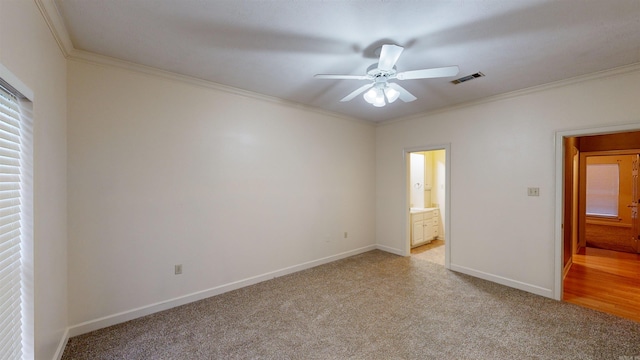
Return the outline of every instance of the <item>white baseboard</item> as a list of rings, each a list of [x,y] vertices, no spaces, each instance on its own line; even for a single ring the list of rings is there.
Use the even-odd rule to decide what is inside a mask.
[[[450,266],[450,270],[486,280],[510,287],[529,292],[538,295],[550,298],[554,298],[552,290],[514,280],[507,278],[479,271],[459,265],[451,264]],[[405,256],[404,251],[394,248],[377,244],[376,248],[380,250],[402,256]]]
[[[393,254],[401,256],[405,256],[405,254],[403,250],[398,249],[378,244],[377,246],[376,244],[376,248],[382,251],[388,252]]]
[[[296,265],[223,285],[209,289],[119,313],[71,326],[65,332],[56,352],[53,360],[60,360],[69,338],[138,318],[189,303],[255,284],[278,277],[304,270],[376,249],[401,256],[405,256],[402,250],[378,244],[368,246]],[[546,297],[553,298],[553,291],[548,289],[457,265],[451,263],[451,270],[461,273]]]
[[[63,334],[62,339],[61,339],[54,355],[53,360],[61,360],[67,343],[69,338],[69,328],[67,328]]]
[[[223,285],[160,302],[152,304],[96,319],[71,326],[67,329],[66,336],[61,343],[61,347],[63,352],[66,339],[100,329],[121,323],[192,302],[196,301],[262,282],[268,280],[300,271],[373,250],[378,248],[375,244],[360,248],[348,251],[338,254],[288,267]]]
[[[553,299],[554,297],[553,290],[544,288],[534,285],[529,284],[495,275],[479,271],[462,266],[451,264],[450,270],[486,280],[510,287]]]

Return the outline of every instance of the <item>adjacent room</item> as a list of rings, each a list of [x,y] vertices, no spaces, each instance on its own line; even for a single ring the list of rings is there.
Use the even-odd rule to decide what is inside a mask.
[[[594,306],[594,281],[584,280],[587,273],[601,275],[598,281],[622,274],[631,279],[631,288],[599,291],[627,304],[639,288],[637,190],[632,179],[640,126],[640,3],[636,0],[590,1],[511,0],[459,1],[417,1],[0,0],[0,198],[1,359],[195,359],[230,358],[391,359],[631,358],[640,356],[640,309],[618,305],[607,295]],[[625,257],[625,267],[612,270],[600,261]]]
[[[637,274],[640,269],[639,236],[640,219],[638,215],[639,191],[640,131],[572,137],[566,137],[564,177],[565,181],[564,210],[564,260],[565,272],[563,300],[640,321],[640,312],[636,311],[640,303],[640,282]]]

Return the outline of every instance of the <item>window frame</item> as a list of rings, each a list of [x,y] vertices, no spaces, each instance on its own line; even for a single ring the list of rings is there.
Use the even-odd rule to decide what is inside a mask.
[[[23,360],[31,360],[35,358],[34,326],[35,322],[34,275],[34,207],[33,166],[34,162],[33,141],[33,110],[34,92],[0,62],[0,84],[16,96],[19,110],[20,132],[20,140],[21,144],[20,153],[20,165],[21,207],[20,211],[21,217],[20,256],[21,260],[20,273],[21,336],[21,354]]]
[[[617,219],[619,216],[620,179],[620,165],[617,163],[599,163],[595,164],[586,164],[586,215],[590,217],[606,218]],[[593,181],[590,189],[590,173],[589,169],[605,169],[607,168],[615,169],[615,194],[609,194],[606,199],[614,199],[614,203],[607,207],[607,209],[613,209],[615,213],[593,212],[589,212],[590,194],[589,190],[594,188]],[[606,174],[606,177],[613,174]],[[613,180],[613,178],[609,178],[608,180]],[[591,198],[593,201],[593,192]],[[592,176],[591,179],[595,179]],[[592,170],[591,174],[593,174]]]

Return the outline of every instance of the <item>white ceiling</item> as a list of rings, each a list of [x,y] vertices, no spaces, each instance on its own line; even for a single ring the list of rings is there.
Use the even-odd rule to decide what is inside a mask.
[[[310,1],[276,0],[272,1],[154,0],[55,0],[75,49],[87,51],[282,99],[349,116],[377,122],[434,110],[516,90],[640,62],[640,0],[538,0]],[[363,75],[367,67],[376,62],[375,49],[385,43],[393,43],[406,48],[396,65],[399,71],[456,65],[461,69],[458,77],[482,71],[485,77],[457,85],[450,83],[455,78],[407,80],[400,83],[419,99],[409,104],[398,101],[383,108],[375,108],[360,97],[342,104],[339,100],[366,82],[359,80],[320,80],[312,77],[318,73]]]

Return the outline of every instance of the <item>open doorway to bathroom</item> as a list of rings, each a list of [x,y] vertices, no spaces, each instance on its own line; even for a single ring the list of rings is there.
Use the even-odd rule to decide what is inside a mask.
[[[445,214],[447,209],[447,154],[446,149],[432,149],[434,150],[413,151],[408,153],[408,184],[409,240],[410,254],[418,259],[431,262],[445,266],[447,242]]]

